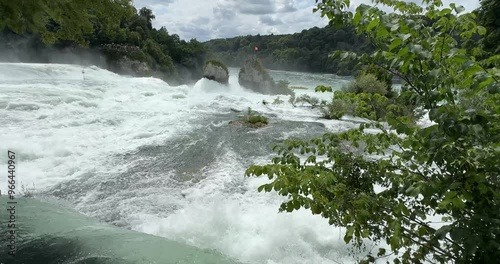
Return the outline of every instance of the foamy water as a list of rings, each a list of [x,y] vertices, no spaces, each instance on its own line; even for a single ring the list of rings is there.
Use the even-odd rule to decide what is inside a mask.
[[[191,86],[173,87],[158,79],[125,77],[94,67],[53,64],[18,64],[0,63],[0,121],[2,125],[0,133],[0,152],[14,151],[18,154],[17,178],[20,184],[35,188],[38,193],[68,200],[81,212],[101,220],[138,231],[168,238],[202,248],[214,249],[241,261],[251,263],[354,263],[357,257],[349,256],[349,246],[344,244],[342,230],[328,225],[327,221],[304,210],[292,213],[277,213],[282,198],[275,193],[257,193],[257,187],[266,182],[266,178],[246,178],[243,173],[250,163],[268,163],[272,155],[270,144],[289,137],[301,137],[327,131],[340,131],[356,125],[347,121],[328,121],[320,119],[317,110],[288,105],[288,96],[279,96],[285,103],[278,105],[262,105],[263,100],[271,102],[277,97],[257,94],[238,86],[236,70],[231,70],[230,85],[226,86],[204,79]],[[238,116],[230,108],[245,111],[249,107],[270,117],[271,126],[255,131],[230,130],[227,123]],[[0,167],[6,167],[7,155],[0,155]],[[0,190],[6,190],[6,179],[0,179]],[[314,95],[311,84],[310,90],[296,92]],[[301,80],[307,80],[308,74],[298,74]],[[338,79],[338,88],[344,83],[344,79]]]

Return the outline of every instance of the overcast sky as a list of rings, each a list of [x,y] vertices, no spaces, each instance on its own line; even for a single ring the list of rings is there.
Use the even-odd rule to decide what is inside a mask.
[[[134,4],[138,9],[145,6],[153,10],[156,19],[152,24],[158,28],[164,25],[171,34],[177,34],[183,39],[188,40],[194,38],[203,41],[215,38],[224,38],[242,35],[271,34],[282,34],[298,32],[315,26],[322,27],[327,24],[327,20],[320,17],[319,13],[311,13],[316,0],[134,0]],[[479,0],[442,0],[446,7],[451,1],[463,6],[470,12],[479,6]],[[361,3],[370,3],[370,0],[351,0],[351,7],[355,7]],[[407,0],[419,3],[421,0]]]

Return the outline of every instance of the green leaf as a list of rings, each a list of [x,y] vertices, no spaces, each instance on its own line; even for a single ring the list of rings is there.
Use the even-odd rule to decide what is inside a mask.
[[[409,39],[412,35],[409,33],[404,35],[403,34],[402,40],[405,41]]]
[[[355,15],[354,14],[353,23],[354,25],[358,25],[362,16],[360,12],[361,11],[357,11]]]
[[[377,34],[377,38],[384,38],[388,36],[389,34],[388,30],[384,27],[379,27]]]
[[[477,64],[473,64],[472,66],[467,69],[463,72],[465,77],[470,77],[474,75],[483,70],[483,68]]]
[[[347,245],[351,240],[352,240],[355,229],[354,226],[351,226],[347,228],[346,233],[344,237],[344,240]]]
[[[406,194],[413,197],[418,196],[421,192],[420,187],[416,186],[411,186],[406,190]]]
[[[393,40],[389,48],[389,51],[391,51],[396,48],[400,46],[402,43],[403,42],[402,39],[398,38],[397,38]]]
[[[457,13],[461,13],[466,10],[465,9],[463,6],[457,6],[455,9]]]
[[[464,54],[457,54],[452,57],[453,62],[454,62],[461,65],[462,64],[468,60],[470,60],[470,58]]]
[[[444,8],[446,9],[441,10],[439,14],[440,16],[444,16],[449,14],[453,11],[452,10],[448,8]]]
[[[478,87],[478,90],[482,90],[485,87],[493,83],[496,80],[492,77],[490,77],[480,83]]]
[[[367,229],[363,229],[362,233],[361,234],[362,237],[364,238],[368,238],[370,235],[370,231]]]
[[[409,50],[409,47],[407,46],[405,47],[399,51],[397,55],[400,57],[404,57],[408,54]]]
[[[368,24],[366,31],[367,29],[368,33],[370,31],[374,28],[379,25],[380,21],[378,18],[373,20]]]
[[[445,234],[449,233],[452,228],[452,226],[450,225],[445,225],[443,226],[437,230],[436,230],[435,235],[438,239],[442,239],[447,235]]]
[[[487,29],[486,28],[482,26],[478,26],[477,28],[478,32],[478,34],[483,35],[485,35],[487,33]]]

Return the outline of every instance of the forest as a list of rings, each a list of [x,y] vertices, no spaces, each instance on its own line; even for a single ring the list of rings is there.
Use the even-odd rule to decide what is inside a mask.
[[[238,67],[241,62],[247,57],[256,55],[268,69],[309,72],[322,72],[335,73],[339,75],[353,75],[359,68],[357,64],[343,62],[339,60],[329,59],[329,54],[336,50],[340,50],[358,52],[367,52],[374,49],[367,39],[362,35],[357,34],[352,26],[346,26],[338,27],[334,25],[329,25],[323,28],[314,27],[310,29],[303,30],[299,33],[280,35],[271,35],[241,36],[225,39],[215,39],[204,43],[207,48],[210,52],[210,56],[218,58],[231,66]],[[258,52],[254,51],[254,46],[258,47]]]

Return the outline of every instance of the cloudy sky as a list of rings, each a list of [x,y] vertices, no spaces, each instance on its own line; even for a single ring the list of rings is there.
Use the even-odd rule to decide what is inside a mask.
[[[311,13],[316,0],[134,0],[134,4],[138,9],[145,6],[153,10],[156,19],[153,23],[155,27],[165,26],[171,34],[177,34],[183,39],[195,38],[201,41],[216,38],[226,38],[240,35],[271,34],[282,34],[298,32],[315,26],[322,27],[327,24],[327,20],[320,17],[319,13]],[[479,7],[479,0],[443,0],[443,4],[447,5],[452,2],[462,5],[469,11]],[[351,7],[355,7],[361,3],[369,3],[371,0],[351,0]],[[422,2],[419,0],[407,0],[415,2]]]

